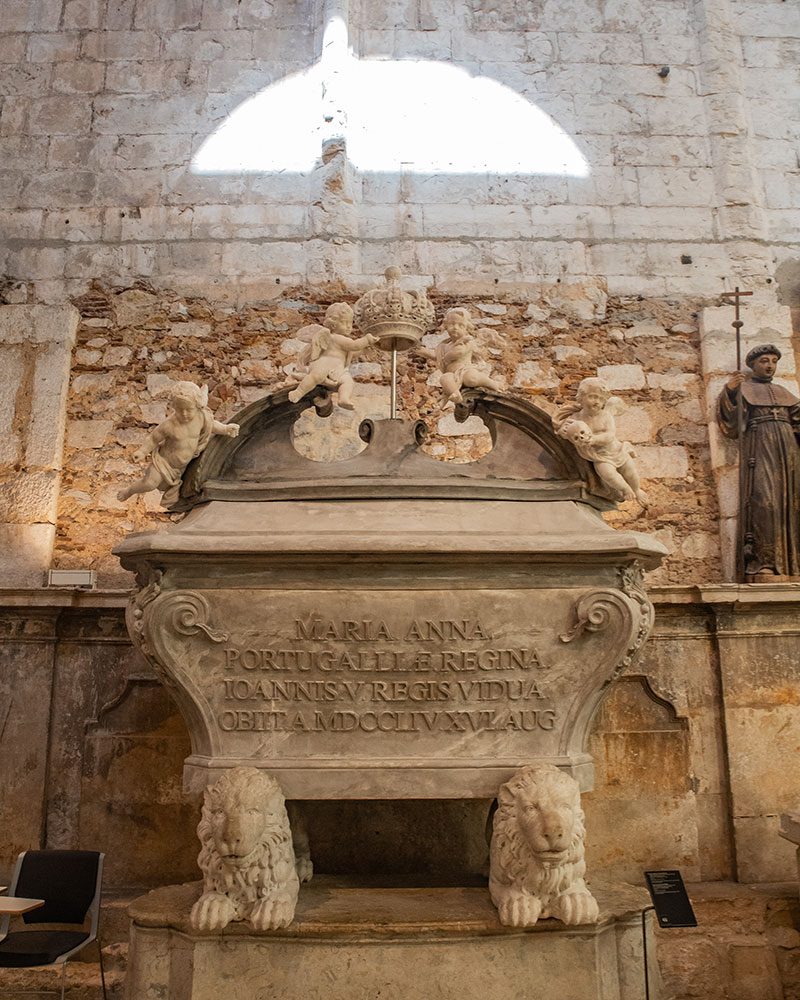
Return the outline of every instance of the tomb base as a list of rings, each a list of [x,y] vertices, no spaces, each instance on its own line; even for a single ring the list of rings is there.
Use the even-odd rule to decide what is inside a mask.
[[[451,1000],[531,1000],[556,997],[560,1000],[645,1000],[642,912],[649,902],[645,891],[636,887],[591,885],[601,910],[597,925],[568,928],[556,920],[544,920],[526,931],[500,926],[486,887],[371,887],[323,876],[301,889],[294,924],[283,931],[254,934],[245,923],[233,924],[220,933],[201,934],[190,929],[187,915],[200,893],[200,883],[157,889],[131,904],[131,946],[125,996],[129,1000],[312,1000],[406,1000],[412,996]],[[651,934],[648,929],[649,997],[655,1000],[661,996]]]

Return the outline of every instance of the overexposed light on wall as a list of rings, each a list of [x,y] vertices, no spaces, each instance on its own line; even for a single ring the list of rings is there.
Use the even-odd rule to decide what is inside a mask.
[[[320,112],[322,81],[321,68],[319,64],[306,71],[283,79],[243,102],[203,144],[192,161],[192,172],[203,174],[214,173],[262,172],[278,171],[310,172],[320,156],[323,133],[323,119]]]
[[[207,139],[194,158],[191,169],[197,173],[256,171],[311,171],[319,161],[323,139],[337,134],[345,137],[349,160],[361,171],[392,172],[411,169],[423,173],[525,173],[585,177],[589,166],[574,142],[546,113],[500,82],[487,77],[477,77],[451,64],[426,60],[365,60],[356,58],[347,47],[346,26],[335,17],[327,25],[320,63],[271,85],[239,106],[216,132]]]

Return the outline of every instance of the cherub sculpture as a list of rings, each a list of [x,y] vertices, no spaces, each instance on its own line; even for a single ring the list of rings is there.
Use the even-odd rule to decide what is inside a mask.
[[[433,349],[422,347],[417,348],[419,353],[435,362],[442,372],[441,385],[449,401],[457,403],[462,401],[461,387],[497,389],[502,387],[479,365],[484,361],[483,352],[486,347],[501,348],[501,344],[491,330],[476,330],[467,308],[456,307],[448,310],[443,319],[442,329],[448,337]]]
[[[288,397],[291,402],[296,402],[320,384],[338,389],[338,403],[343,409],[353,410],[352,394],[355,383],[348,369],[353,356],[378,342],[378,338],[370,334],[354,340],[349,335],[352,330],[354,314],[350,306],[345,303],[335,303],[327,308],[324,325],[313,324],[299,331],[298,338],[310,341],[301,354],[298,372],[302,376],[297,387],[290,392]]]
[[[600,378],[585,378],[578,387],[576,401],[561,408],[553,419],[557,433],[572,443],[580,455],[594,464],[594,468],[602,482],[628,499],[636,499],[643,506],[647,505],[647,497],[640,488],[638,473],[633,462],[634,451],[629,442],[620,442],[617,438],[614,416],[620,413],[624,404],[616,397],[611,396],[610,391]]]
[[[169,506],[178,499],[183,473],[189,462],[201,454],[214,434],[233,437],[239,436],[239,425],[221,423],[215,419],[207,405],[209,389],[187,381],[179,381],[171,384],[162,394],[167,396],[173,412],[149,433],[142,447],[134,453],[134,459],[139,463],[152,454],[151,463],[143,476],[117,494],[118,500],[123,501],[136,494],[158,489],[163,491],[162,506]]]

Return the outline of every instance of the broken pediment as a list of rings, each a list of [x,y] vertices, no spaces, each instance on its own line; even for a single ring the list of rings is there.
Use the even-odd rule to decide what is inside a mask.
[[[601,510],[615,506],[612,492],[599,480],[591,463],[580,457],[570,443],[557,436],[548,413],[524,399],[490,391],[464,389],[463,402],[456,404],[455,419],[462,423],[475,414],[487,426],[493,443],[490,453],[470,463],[449,463],[435,459],[421,449],[430,432],[423,420],[395,419],[363,420],[358,433],[367,446],[357,456],[337,462],[320,463],[300,454],[293,445],[292,428],[305,409],[313,406],[322,418],[333,413],[333,399],[328,390],[321,387],[295,404],[289,401],[288,389],[277,391],[250,405],[234,418],[241,428],[238,438],[215,437],[201,456],[187,467],[179,500],[171,509],[181,511],[211,500],[249,501],[279,499],[340,498],[455,498],[581,501]]]

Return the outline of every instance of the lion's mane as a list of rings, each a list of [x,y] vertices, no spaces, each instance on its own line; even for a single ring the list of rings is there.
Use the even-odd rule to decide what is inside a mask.
[[[297,887],[292,837],[283,794],[276,780],[266,773],[252,768],[234,768],[224,774],[215,784],[207,789],[197,830],[201,845],[198,863],[204,876],[204,893],[217,892],[226,895],[236,907],[238,919],[244,919],[257,901],[271,896],[280,888],[291,890],[292,882],[296,899]],[[211,819],[213,811],[220,809],[226,812],[251,804],[258,807],[268,804],[272,821],[264,830],[255,849],[244,859],[221,858],[216,846]]]
[[[584,847],[585,833],[584,819],[577,782],[552,765],[532,765],[521,770],[501,788],[498,798],[498,808],[495,814],[491,846],[491,881],[529,893],[542,900],[543,916],[547,916],[547,903],[585,875]],[[530,802],[551,800],[568,787],[573,799],[573,827],[567,852],[564,858],[554,864],[550,864],[539,857],[522,830],[519,819],[519,812]]]

